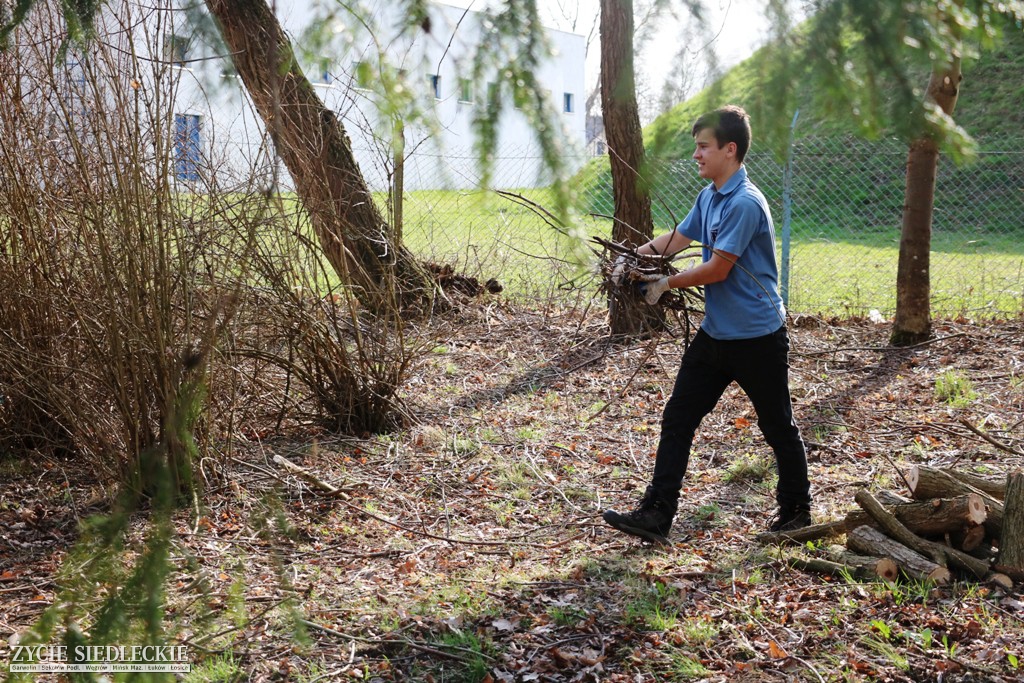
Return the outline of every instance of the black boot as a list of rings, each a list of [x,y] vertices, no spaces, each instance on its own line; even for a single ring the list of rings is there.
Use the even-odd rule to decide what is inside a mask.
[[[801,505],[792,507],[780,507],[775,517],[772,521],[769,527],[769,532],[782,532],[795,531],[811,525],[812,520],[809,507]]]
[[[612,510],[606,510],[603,514],[603,519],[611,526],[625,533],[636,536],[649,541],[665,544],[669,543],[667,536],[670,530],[676,511],[676,502],[657,496],[649,485],[644,496],[636,508],[630,513],[622,514]]]

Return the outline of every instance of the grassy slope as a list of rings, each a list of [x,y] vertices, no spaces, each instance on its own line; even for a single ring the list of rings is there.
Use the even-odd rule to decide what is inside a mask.
[[[1001,40],[991,49],[985,50],[976,58],[965,60],[963,68],[964,77],[955,115],[958,124],[975,138],[1019,138],[1024,127],[1024,81],[1019,77],[1024,71],[1024,32],[1011,26],[1004,30]],[[726,73],[720,80],[651,123],[644,131],[647,152],[663,158],[688,158],[692,150],[692,139],[689,133],[693,120],[702,112],[728,102],[737,104],[764,117],[772,116],[765,109],[761,84],[768,80],[765,70],[767,49],[763,48]],[[856,130],[851,120],[830,109],[816,88],[808,86],[798,104],[801,113],[796,137],[812,135],[840,136],[852,134]],[[765,130],[788,127],[794,111],[775,112],[782,122],[774,121]],[[777,141],[770,139],[762,141],[768,149]]]

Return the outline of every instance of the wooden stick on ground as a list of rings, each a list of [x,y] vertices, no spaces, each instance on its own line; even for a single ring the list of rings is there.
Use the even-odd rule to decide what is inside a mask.
[[[794,556],[787,558],[787,563],[796,569],[834,576],[840,576],[847,573],[857,578],[863,578],[872,579],[881,578],[891,582],[897,578],[899,569],[896,564],[891,558],[866,556],[847,553],[838,561],[833,561],[821,558],[805,558]]]
[[[754,537],[757,542],[764,544],[797,543],[802,543],[832,536],[837,536],[846,533],[847,527],[844,519],[830,522],[812,525],[791,531],[779,532],[763,532]]]
[[[319,490],[324,492],[331,496],[342,498],[348,500],[350,497],[346,492],[322,480],[312,473],[279,455],[273,457],[274,462],[290,472],[298,476],[312,485]]]

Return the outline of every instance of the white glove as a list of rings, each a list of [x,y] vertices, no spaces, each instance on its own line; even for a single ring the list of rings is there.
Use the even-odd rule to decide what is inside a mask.
[[[625,266],[626,258],[624,254],[620,254],[613,263],[613,266],[610,278],[614,285],[619,286],[623,279],[625,272]]]
[[[669,278],[666,276],[655,281],[649,282],[641,286],[641,291],[645,300],[650,305],[656,305],[663,293],[670,289],[669,282]]]

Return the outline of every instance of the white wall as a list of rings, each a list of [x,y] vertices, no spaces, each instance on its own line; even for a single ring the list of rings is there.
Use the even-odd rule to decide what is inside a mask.
[[[349,135],[362,172],[375,191],[387,188],[391,163],[392,123],[378,111],[384,95],[396,93],[375,80],[382,52],[390,68],[403,70],[405,82],[423,118],[410,120],[405,131],[405,189],[474,188],[480,181],[472,122],[486,96],[489,83],[501,77],[493,72],[477,81],[472,78],[474,55],[483,33],[482,14],[444,5],[432,7],[430,33],[419,30],[400,34],[393,1],[365,1],[365,22],[375,27],[368,31],[349,15],[337,15],[339,3],[299,0],[279,6],[276,12],[294,44],[307,74],[328,107],[338,114]],[[252,110],[237,78],[221,76],[228,63],[220,59],[202,59],[175,70],[179,79],[175,96],[175,113],[201,115],[205,160],[219,176],[231,177],[253,167],[266,167],[274,164],[263,141],[263,126]],[[536,75],[553,100],[554,122],[573,171],[582,161],[585,142],[584,98],[585,39],[579,35],[549,29],[547,36],[554,53]],[[497,148],[489,151],[495,158],[493,186],[507,188],[547,185],[551,180],[543,170],[536,133],[524,115],[507,101],[500,119]],[[302,55],[302,47],[311,43],[302,35],[309,26],[323,26],[332,40],[319,55]],[[367,88],[358,87],[353,69],[356,62],[365,62],[373,74]],[[471,79],[473,102],[460,101],[461,79]],[[210,57],[214,49],[193,43],[189,58]],[[440,98],[434,98],[429,86],[431,75],[440,76]],[[566,92],[573,98],[573,112],[563,112]],[[321,58],[329,75],[322,80]],[[281,185],[291,184],[282,171]]]

